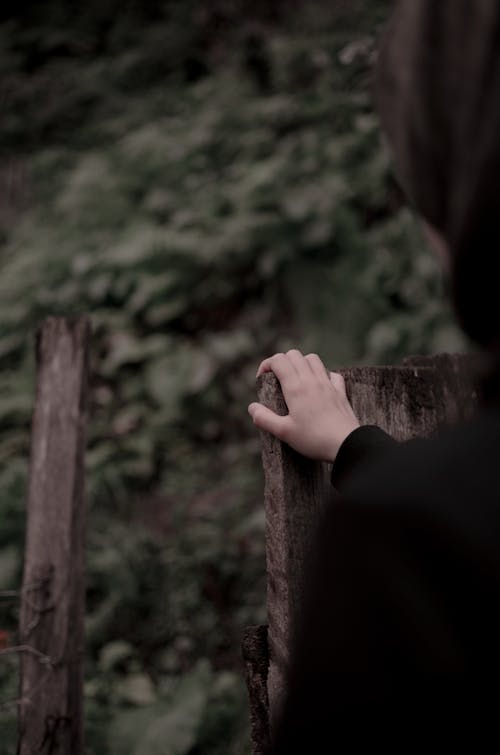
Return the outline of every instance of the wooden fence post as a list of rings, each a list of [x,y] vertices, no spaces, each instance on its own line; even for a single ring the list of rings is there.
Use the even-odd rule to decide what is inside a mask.
[[[267,596],[269,669],[267,685],[269,700],[269,720],[272,733],[273,720],[279,711],[279,703],[282,696],[295,615],[301,604],[303,581],[303,567],[311,537],[320,514],[326,485],[325,466],[307,459],[268,433],[262,432],[261,436],[265,483]],[[258,400],[281,416],[288,412],[277,378],[272,374],[266,374],[258,379]]]
[[[83,680],[82,673],[84,605],[84,533],[85,529],[84,462],[87,379],[87,353],[89,326],[87,319],[82,317],[72,322],[59,318],[48,318],[37,333],[37,386],[32,428],[25,559],[20,616],[21,666],[21,686],[19,712],[19,755],[50,754],[83,755]]]
[[[253,656],[247,676],[251,709],[261,710],[254,703],[260,689],[260,675],[251,672],[268,663],[268,718],[271,731],[282,700],[288,665],[290,645],[297,615],[301,607],[306,554],[324,502],[324,484],[328,484],[329,470],[328,465],[306,459],[267,433],[262,433],[262,455],[265,479],[266,543],[267,577],[268,581],[267,604],[268,616],[267,647],[260,638],[260,659]],[[345,379],[347,394],[361,424],[376,424],[398,440],[430,436],[441,426],[468,417],[474,410],[476,399],[472,386],[471,374],[476,366],[476,356],[443,354],[431,357],[410,357],[399,367],[360,367],[340,370]],[[279,414],[285,414],[287,410],[278,381],[271,372],[257,379],[258,400]],[[252,718],[252,741],[255,755],[262,750],[262,729],[267,717],[261,711],[258,723]],[[258,628],[251,628],[255,636]]]

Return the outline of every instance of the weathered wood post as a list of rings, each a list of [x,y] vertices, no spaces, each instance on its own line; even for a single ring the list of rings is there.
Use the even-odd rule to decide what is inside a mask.
[[[297,614],[302,604],[302,590],[306,554],[323,505],[325,480],[328,484],[329,469],[327,465],[306,459],[267,433],[262,433],[262,455],[265,479],[267,594],[268,628],[251,627],[246,630],[243,648],[247,671],[254,755],[265,753],[283,695],[288,666],[290,646]],[[472,386],[471,373],[475,364],[475,356],[443,354],[431,357],[409,357],[402,366],[382,367],[360,367],[341,370],[346,382],[347,393],[361,424],[376,424],[399,441],[432,435],[440,426],[466,418],[473,411],[476,399]],[[278,380],[269,372],[258,379],[257,386],[259,401],[281,415],[287,411]],[[262,668],[267,668],[267,711],[263,703]]]
[[[48,318],[36,334],[37,382],[32,429],[25,558],[20,617],[20,641],[25,650],[21,658],[21,687],[19,711],[19,755],[48,754],[83,755],[83,682],[82,673],[84,602],[84,533],[85,529],[84,464],[87,371],[88,321],[83,317],[72,322],[59,318]]]
[[[326,484],[325,465],[307,459],[268,433],[261,433],[265,483],[267,595],[269,666],[267,685],[269,699],[270,727],[272,732],[273,719],[279,710],[279,704],[282,696],[295,617],[301,605],[303,591],[304,565],[312,535],[322,508]],[[259,401],[282,416],[288,412],[277,378],[271,374],[266,374],[259,378],[258,389]]]

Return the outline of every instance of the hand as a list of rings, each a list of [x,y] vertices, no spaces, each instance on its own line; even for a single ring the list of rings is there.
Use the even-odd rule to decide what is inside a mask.
[[[257,377],[266,372],[271,371],[278,377],[289,412],[289,415],[281,416],[259,403],[254,402],[249,405],[248,410],[256,426],[271,433],[303,455],[312,459],[333,462],[345,438],[360,425],[347,398],[343,376],[338,373],[328,372],[318,355],[314,354],[303,355],[299,350],[290,350],[286,354],[280,353],[264,360],[259,366]]]

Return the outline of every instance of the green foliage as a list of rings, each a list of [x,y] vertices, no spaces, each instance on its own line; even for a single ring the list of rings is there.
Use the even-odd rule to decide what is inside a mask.
[[[86,684],[88,753],[217,755],[248,752],[248,724],[238,648],[243,626],[264,620],[263,523],[258,439],[245,411],[254,394],[254,374],[261,357],[292,346],[319,352],[332,368],[348,363],[395,361],[409,353],[464,348],[443,298],[439,271],[409,211],[402,206],[369,97],[375,26],[385,12],[385,3],[350,3],[342,11],[309,4],[284,21],[237,4],[243,23],[220,3],[227,34],[222,39],[212,11],[193,12],[193,3],[169,2],[157,18],[151,5],[117,14],[113,2],[99,10],[94,2],[72,27],[60,3],[49,4],[52,19],[0,25],[0,55],[7,74],[8,115],[0,125],[0,148],[24,187],[1,223],[0,332],[0,517],[0,573],[5,589],[19,585],[30,418],[34,392],[32,333],[45,315],[89,312],[93,323],[91,409],[87,463],[91,512],[88,542],[87,680]],[[2,700],[12,685],[16,668],[6,669],[0,682]],[[0,629],[15,629],[15,611],[9,606]]]

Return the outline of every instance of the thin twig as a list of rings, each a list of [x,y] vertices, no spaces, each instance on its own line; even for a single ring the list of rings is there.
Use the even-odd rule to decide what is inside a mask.
[[[0,656],[12,654],[29,653],[34,655],[38,658],[40,663],[45,665],[47,673],[27,694],[21,698],[11,700],[0,703],[0,712],[25,704],[30,704],[34,695],[47,681],[54,667],[54,661],[51,657],[28,645],[18,645],[5,648],[0,650]]]
[[[0,656],[17,653],[27,652],[32,654],[38,657],[41,663],[46,663],[53,666],[53,659],[29,645],[18,645],[16,646],[12,646],[0,650]]]
[[[38,589],[45,585],[50,578],[45,578],[45,579],[36,581],[21,588],[16,590],[0,590],[0,599],[5,598],[7,599],[12,598],[19,598],[24,594]]]

